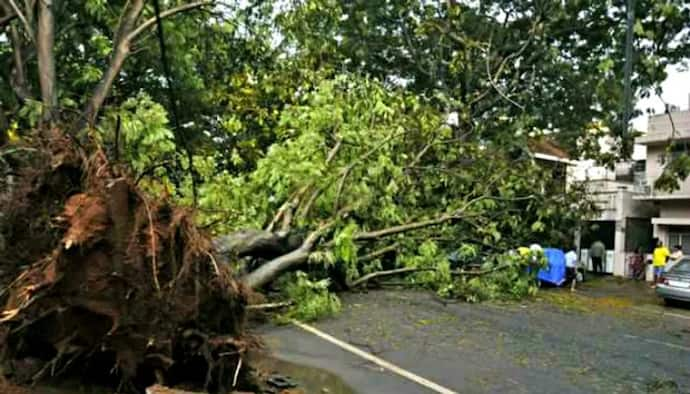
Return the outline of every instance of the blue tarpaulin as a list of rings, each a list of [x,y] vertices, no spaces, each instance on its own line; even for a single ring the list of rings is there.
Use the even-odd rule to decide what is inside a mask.
[[[537,277],[539,280],[559,286],[565,282],[566,278],[566,270],[565,255],[562,250],[553,248],[544,248],[544,254],[548,263],[547,267],[540,270]]]

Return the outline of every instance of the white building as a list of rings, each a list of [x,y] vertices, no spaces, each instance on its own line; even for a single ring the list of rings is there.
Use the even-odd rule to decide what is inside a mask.
[[[674,108],[667,114],[662,114],[649,117],[647,133],[635,142],[647,146],[646,170],[644,191],[642,195],[636,196],[636,200],[650,202],[658,209],[658,214],[652,218],[654,235],[666,244],[672,246],[681,245],[685,254],[690,254],[690,178],[683,180],[679,180],[679,190],[671,192],[655,189],[654,184],[656,180],[662,173],[666,164],[678,156],[684,154],[690,154],[690,110],[681,111]]]
[[[581,261],[591,267],[588,256],[588,247],[598,239],[606,245],[607,251],[604,267],[605,272],[618,276],[629,276],[628,258],[640,246],[645,252],[651,247],[653,235],[651,219],[657,212],[653,203],[636,198],[644,193],[646,181],[645,162],[646,150],[644,145],[636,145],[632,161],[618,163],[614,169],[599,166],[592,160],[581,161],[571,169],[569,176],[571,180],[585,183],[599,210],[597,217],[587,222],[580,235]],[[609,145],[606,140],[601,140],[602,150],[606,151]]]

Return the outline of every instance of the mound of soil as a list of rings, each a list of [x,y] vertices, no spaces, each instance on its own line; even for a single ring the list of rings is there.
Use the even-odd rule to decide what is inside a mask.
[[[161,198],[153,199],[145,195],[130,179],[124,170],[110,164],[101,148],[89,148],[90,155],[59,130],[53,130],[34,144],[2,148],[19,150],[22,154],[6,154],[0,168],[3,185],[0,192],[0,282],[4,307],[0,317],[0,361],[2,375],[18,383],[31,384],[58,376],[79,377],[112,385],[116,390],[143,393],[145,388],[155,383],[199,388],[211,392],[227,392],[233,389],[251,389],[249,369],[240,362],[251,341],[243,336],[247,292],[234,278],[228,266],[217,262],[212,253],[210,239],[196,228],[191,211],[174,207]]]

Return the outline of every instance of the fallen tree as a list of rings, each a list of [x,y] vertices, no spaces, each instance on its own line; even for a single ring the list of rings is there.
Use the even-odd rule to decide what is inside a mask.
[[[527,152],[515,160],[500,146],[480,145],[466,134],[460,135],[445,123],[441,115],[414,98],[385,90],[379,83],[352,76],[343,76],[325,81],[300,104],[285,111],[278,134],[286,136],[272,147],[253,172],[239,175],[217,174],[203,184],[201,194],[225,193],[232,198],[214,199],[213,210],[200,204],[206,223],[225,223],[230,217],[235,223],[220,228],[239,229],[215,239],[228,260],[253,261],[242,280],[250,288],[260,290],[290,271],[301,270],[311,272],[314,282],[322,278],[336,279],[343,288],[357,288],[373,280],[395,275],[408,277],[410,285],[429,287],[446,295],[475,300],[505,295],[518,297],[536,290],[536,281],[525,269],[529,263],[507,255],[507,250],[536,239],[561,245],[569,241],[569,231],[592,207],[579,188],[551,195],[534,192],[548,188],[551,180]],[[459,251],[465,266],[451,266],[447,254]]]
[[[25,379],[31,382],[88,365],[102,372],[115,368],[118,384],[140,386],[157,380],[168,384],[187,376],[209,391],[228,387],[229,370],[240,370],[243,346],[241,325],[246,288],[261,289],[291,270],[306,269],[313,278],[300,273],[287,287],[300,298],[317,294],[331,312],[339,306],[322,278],[340,275],[353,287],[386,273],[411,274],[410,283],[426,286],[449,296],[463,296],[462,290],[526,293],[532,285],[519,262],[503,269],[501,252],[537,237],[558,242],[580,217],[583,200],[576,192],[546,194],[551,174],[536,164],[529,152],[512,149],[525,144],[529,118],[519,122],[463,120],[462,125],[451,124],[433,101],[354,74],[305,74],[310,83],[292,85],[281,95],[295,105],[270,108],[238,108],[249,113],[268,113],[274,127],[254,154],[262,159],[247,164],[216,140],[244,133],[242,122],[225,113],[212,118],[224,127],[200,141],[196,155],[190,148],[186,127],[178,126],[175,97],[169,97],[174,129],[168,124],[168,112],[138,85],[153,86],[152,92],[171,91],[170,78],[147,63],[120,79],[120,73],[132,52],[148,50],[143,33],[157,21],[143,0],[133,0],[106,13],[96,4],[73,11],[41,3],[37,15],[29,1],[21,9],[3,0],[3,27],[9,26],[12,49],[12,89],[21,110],[22,137],[36,144],[11,142],[5,134],[0,142],[8,149],[34,149],[30,165],[12,153],[3,179],[7,192],[2,196],[2,244],[0,259],[8,285],[3,317],[6,373],[13,377],[29,363],[41,367]],[[73,67],[79,71],[74,86],[83,111],[59,109],[56,54],[59,49],[66,59],[85,58],[104,69]],[[191,214],[153,196],[175,196],[180,204],[197,205],[202,225],[221,235],[215,245],[231,259],[254,260],[243,279],[233,280],[227,266],[214,257],[210,241],[193,225]],[[95,38],[54,45],[56,23],[89,17],[97,21],[75,36]],[[460,249],[466,261],[490,261],[473,274],[449,264],[447,252]],[[255,76],[240,66],[231,85],[251,100]],[[210,5],[211,1],[194,1],[160,12],[162,18]],[[134,81],[124,95],[109,97],[114,84],[126,85],[131,77]],[[223,92],[212,91],[208,96],[221,98],[207,106],[225,108]],[[48,126],[72,124],[62,132]],[[212,20],[206,27],[227,31]],[[72,325],[97,327],[89,332]],[[39,134],[26,132],[37,123]],[[198,127],[199,135],[206,136],[208,130]],[[228,160],[239,163],[228,169]],[[481,282],[490,275],[495,282]]]

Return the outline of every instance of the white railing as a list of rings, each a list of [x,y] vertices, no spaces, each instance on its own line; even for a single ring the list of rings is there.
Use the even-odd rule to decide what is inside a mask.
[[[600,192],[592,194],[592,198],[598,209],[602,211],[611,211],[615,212],[617,208],[616,203],[617,192]]]

